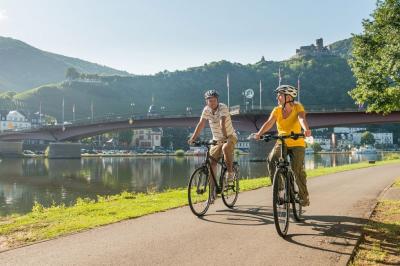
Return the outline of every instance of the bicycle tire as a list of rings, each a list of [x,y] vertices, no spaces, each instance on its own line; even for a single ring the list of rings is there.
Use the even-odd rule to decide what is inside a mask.
[[[203,216],[207,211],[210,205],[211,190],[208,172],[206,167],[198,167],[192,174],[189,181],[188,188],[188,200],[190,208],[193,213],[194,214],[199,217]]]
[[[285,237],[288,231],[289,225],[289,200],[288,180],[286,175],[284,171],[278,168],[274,174],[273,185],[273,210],[274,222],[276,229],[278,233],[281,237]]]
[[[238,164],[234,164],[233,168],[234,172],[234,177],[233,181],[229,182],[229,184],[223,186],[222,195],[222,200],[225,205],[229,208],[233,208],[237,200],[239,192],[239,166]],[[232,194],[228,193],[232,191]]]

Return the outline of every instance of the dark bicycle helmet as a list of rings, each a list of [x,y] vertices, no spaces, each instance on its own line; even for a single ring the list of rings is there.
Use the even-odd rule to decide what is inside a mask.
[[[213,97],[219,98],[219,93],[215,90],[208,90],[204,95],[205,99],[207,99]]]

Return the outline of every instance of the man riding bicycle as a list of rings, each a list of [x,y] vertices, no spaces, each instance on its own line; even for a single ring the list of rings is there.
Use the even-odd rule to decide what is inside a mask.
[[[213,172],[216,173],[217,162],[223,154],[227,169],[227,180],[233,180],[234,175],[233,166],[234,149],[238,139],[232,124],[232,122],[228,107],[224,104],[219,102],[219,93],[215,90],[208,90],[205,94],[206,105],[203,110],[199,121],[192,136],[188,141],[189,146],[195,141],[205,126],[206,122],[208,119],[211,130],[213,136],[213,140],[217,141],[217,145],[210,148],[210,156],[215,159],[211,163],[211,167],[213,168]],[[211,177],[211,182],[210,182],[212,194],[212,200],[215,200],[216,194],[214,181]]]
[[[303,128],[305,137],[310,137],[311,133],[306,118],[306,114],[303,105],[293,100],[297,95],[297,88],[289,85],[280,85],[275,91],[277,95],[278,106],[274,108],[268,119],[261,128],[255,135],[255,139],[259,139],[265,133],[272,128],[276,122],[277,130],[279,135],[290,135],[292,132],[296,134],[300,133]],[[295,140],[290,138],[285,141],[286,142],[287,150],[283,152],[290,156],[292,169],[295,174],[299,192],[300,202],[302,206],[308,206],[310,204],[306,181],[306,173],[304,168],[305,146],[305,142],[304,138],[299,138]],[[276,164],[279,158],[282,145],[278,140],[275,146],[268,157],[268,168],[271,179],[276,170]]]

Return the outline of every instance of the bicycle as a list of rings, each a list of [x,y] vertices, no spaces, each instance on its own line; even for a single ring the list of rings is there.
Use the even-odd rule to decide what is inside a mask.
[[[205,159],[201,166],[194,170],[190,178],[188,186],[188,198],[190,209],[196,216],[201,217],[206,213],[210,205],[213,200],[214,194],[211,190],[212,186],[210,182],[210,177],[212,178],[216,192],[216,194],[221,194],[223,202],[228,208],[233,208],[237,200],[239,191],[239,166],[237,162],[233,162],[234,177],[230,180],[225,179],[227,168],[224,159],[217,160],[210,155],[210,147],[219,143],[213,140],[211,141],[195,141],[192,146],[205,146],[207,151]],[[215,161],[221,166],[220,173],[219,182],[217,182],[215,174],[211,166],[211,160]]]
[[[297,185],[295,181],[295,175],[290,166],[290,163],[287,159],[287,154],[283,154],[286,149],[285,139],[290,138],[297,140],[300,137],[304,137],[304,134],[296,134],[292,133],[286,136],[270,135],[269,134],[261,136],[261,139],[267,142],[274,140],[280,140],[282,144],[280,156],[276,165],[276,170],[273,177],[273,209],[274,221],[277,232],[281,237],[285,237],[288,231],[289,223],[290,202],[291,204],[294,218],[297,222],[301,221],[302,209],[300,202],[299,194]]]

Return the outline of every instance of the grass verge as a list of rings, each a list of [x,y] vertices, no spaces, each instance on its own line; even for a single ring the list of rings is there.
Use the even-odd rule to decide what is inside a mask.
[[[83,199],[78,199],[75,205],[67,207],[63,205],[45,208],[37,202],[30,213],[23,215],[14,215],[0,218],[0,250],[4,250],[10,248],[75,232],[95,227],[145,215],[187,205],[187,192],[186,188],[165,191],[160,193],[140,194],[125,192],[116,195],[104,197],[98,196],[97,200]],[[390,161],[382,161],[375,164],[361,163],[336,167],[323,168],[307,171],[309,178],[344,171],[392,163],[400,163],[400,160],[392,160]],[[270,179],[266,177],[253,179],[242,179],[240,182],[241,191],[256,189],[262,187],[271,185]]]
[[[363,227],[363,237],[355,252],[353,259],[349,263],[350,266],[368,265],[400,265],[400,199],[398,200],[383,200],[378,203],[368,223]],[[394,186],[398,186],[400,179],[397,180]]]

